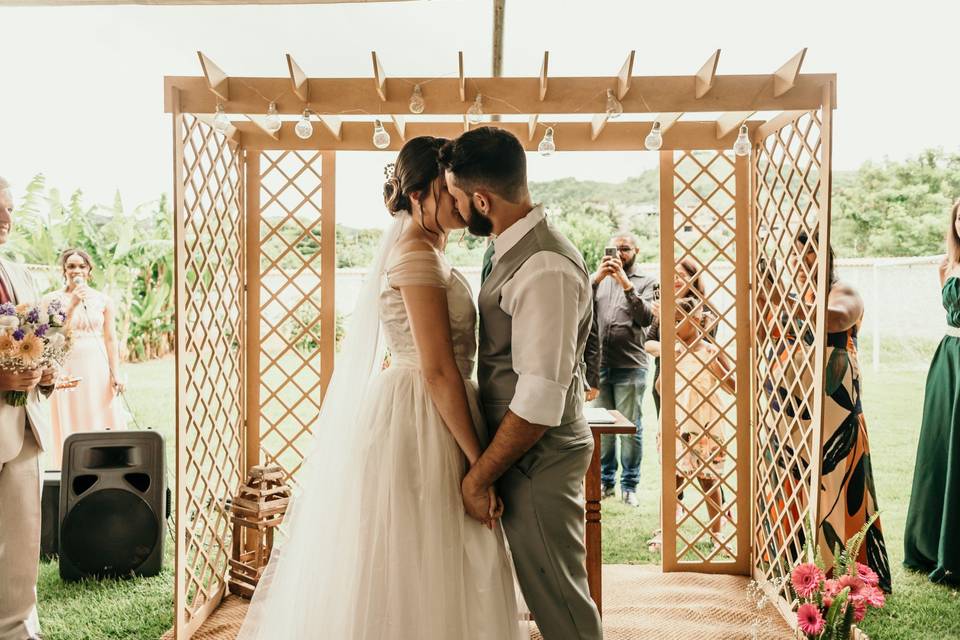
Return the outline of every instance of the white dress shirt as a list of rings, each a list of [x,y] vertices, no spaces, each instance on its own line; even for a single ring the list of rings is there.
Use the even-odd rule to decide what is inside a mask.
[[[592,303],[590,290],[584,274],[566,257],[551,251],[541,251],[531,256],[502,288],[500,308],[512,318],[512,348],[513,368],[519,377],[510,410],[530,423],[550,427],[560,425],[564,408],[566,394],[576,369],[577,347],[580,320]],[[495,238],[494,244],[493,265],[546,216],[542,205],[537,206]]]

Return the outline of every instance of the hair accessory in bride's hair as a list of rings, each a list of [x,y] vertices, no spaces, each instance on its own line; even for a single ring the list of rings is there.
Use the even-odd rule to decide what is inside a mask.
[[[396,164],[391,162],[384,166],[384,177],[388,180],[394,177]]]

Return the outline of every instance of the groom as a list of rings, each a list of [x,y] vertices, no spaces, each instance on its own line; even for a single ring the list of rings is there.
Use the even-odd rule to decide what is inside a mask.
[[[0,371],[0,396],[7,391],[25,391],[30,393],[26,406],[16,408],[0,398],[0,640],[21,640],[39,638],[36,604],[36,587],[40,551],[41,505],[41,479],[38,456],[43,448],[45,423],[40,406],[40,396],[35,390],[40,389],[45,396],[53,391],[53,370],[37,370],[22,372]],[[21,266],[0,258],[0,304],[39,301],[30,273]],[[6,243],[12,230],[13,200],[9,184],[0,176],[0,245]]]
[[[463,480],[464,507],[474,519],[489,520],[488,488],[495,482],[507,508],[502,518],[523,594],[545,640],[602,639],[599,613],[589,594],[585,565],[583,480],[593,451],[593,439],[583,415],[583,356],[592,321],[592,292],[586,267],[578,250],[546,220],[542,205],[533,205],[527,188],[525,151],[516,137],[501,128],[483,127],[465,133],[442,148],[440,156],[449,190],[472,234],[495,237],[484,258],[479,300],[480,324],[478,371],[480,393],[491,437],[490,445]]]

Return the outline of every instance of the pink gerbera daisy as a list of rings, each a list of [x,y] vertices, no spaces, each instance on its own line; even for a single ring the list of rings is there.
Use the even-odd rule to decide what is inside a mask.
[[[868,585],[863,594],[863,600],[872,607],[877,608],[882,608],[885,604],[885,595],[882,590],[875,586]]]
[[[879,582],[879,577],[870,567],[857,561],[856,566],[858,577],[869,586],[877,586]]]
[[[817,636],[824,630],[825,622],[818,607],[813,604],[808,603],[800,606],[797,611],[797,616],[798,626],[802,632],[809,636]]]
[[[819,568],[814,564],[810,563],[804,563],[795,567],[791,575],[791,582],[795,591],[799,597],[804,598],[810,597],[817,589],[824,578],[823,574]]]
[[[825,581],[824,588],[824,594],[828,596],[833,597],[837,595],[842,589],[836,579],[830,579]]]
[[[864,619],[867,609],[867,604],[863,600],[854,603],[854,621],[858,623]]]
[[[839,578],[838,583],[840,589],[849,588],[850,598],[859,597],[867,586],[859,577],[848,575],[844,575]]]

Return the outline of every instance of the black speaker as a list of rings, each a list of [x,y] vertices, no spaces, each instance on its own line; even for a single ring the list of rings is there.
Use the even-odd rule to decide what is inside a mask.
[[[156,576],[162,568],[165,525],[164,512],[165,483],[164,466],[164,441],[159,433],[151,431],[103,431],[74,434],[65,439],[62,482],[60,493],[60,525],[59,538],[60,576],[67,581],[86,577]]]
[[[41,506],[41,558],[49,559],[58,554],[60,493],[61,472],[57,470],[44,470]]]

